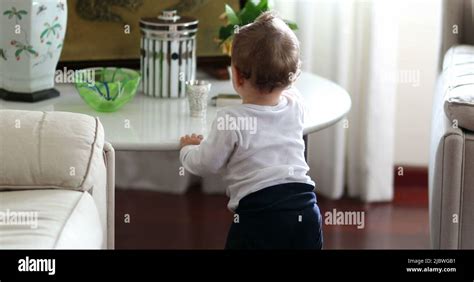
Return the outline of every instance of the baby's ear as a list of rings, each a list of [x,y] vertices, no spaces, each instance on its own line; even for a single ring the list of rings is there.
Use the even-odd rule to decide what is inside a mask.
[[[235,65],[232,65],[232,79],[233,79],[235,84],[239,86],[241,86],[243,85],[245,80],[243,75],[242,74]]]

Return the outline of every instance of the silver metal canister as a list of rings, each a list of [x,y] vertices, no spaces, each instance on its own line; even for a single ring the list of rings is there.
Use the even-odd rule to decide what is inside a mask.
[[[155,18],[142,18],[140,21],[140,27],[142,36],[141,41],[141,58],[142,86],[142,91],[147,95],[160,98],[178,98],[185,97],[185,82],[191,80],[195,80],[196,66],[196,36],[198,28],[198,20],[190,17],[180,17],[175,10],[170,11],[163,11],[161,15]]]

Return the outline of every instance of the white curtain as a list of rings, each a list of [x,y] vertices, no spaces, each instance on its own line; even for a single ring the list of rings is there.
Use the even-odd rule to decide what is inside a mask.
[[[308,147],[308,160],[311,170],[310,174],[318,183],[318,191],[325,196],[334,199],[339,198],[345,194],[370,202],[391,200],[393,196],[393,186],[395,111],[395,96],[397,89],[396,74],[397,70],[398,26],[399,4],[394,0],[275,0],[272,5],[283,17],[296,21],[300,27],[297,33],[301,42],[303,65],[304,70],[312,72],[334,81],[346,89],[351,96],[353,106],[347,118],[336,125],[317,133],[310,135]]]

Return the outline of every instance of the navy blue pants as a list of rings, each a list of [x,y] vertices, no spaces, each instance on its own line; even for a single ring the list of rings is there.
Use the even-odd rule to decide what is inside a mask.
[[[234,221],[229,231],[225,248],[228,249],[321,249],[323,241],[322,228],[322,219],[317,202],[315,193],[313,191],[314,187],[308,184],[300,183],[288,183],[269,187],[248,195],[239,201],[239,205],[234,216]]]

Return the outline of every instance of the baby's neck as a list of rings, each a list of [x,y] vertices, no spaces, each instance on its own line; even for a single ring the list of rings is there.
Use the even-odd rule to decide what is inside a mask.
[[[282,91],[276,91],[271,93],[265,94],[260,94],[260,93],[243,97],[243,104],[252,104],[264,106],[274,106],[278,105]]]

